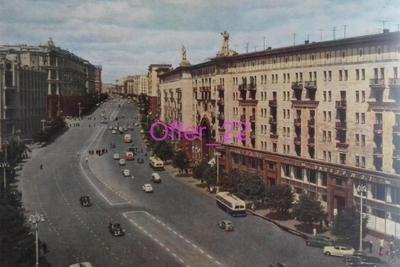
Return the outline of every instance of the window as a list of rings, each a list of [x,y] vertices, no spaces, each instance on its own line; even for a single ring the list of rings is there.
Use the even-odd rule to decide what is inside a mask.
[[[356,102],[360,102],[360,98],[359,91],[357,91],[355,92],[356,96]]]
[[[346,164],[346,155],[347,154],[341,153],[339,155],[339,160],[340,164],[344,164],[342,165]]]
[[[327,112],[325,111],[323,111],[323,116],[325,122],[327,118]]]
[[[361,91],[361,102],[363,102],[364,104],[365,100],[365,91]]]
[[[332,100],[332,92],[330,91],[328,91],[328,101],[331,102]]]
[[[342,81],[343,79],[343,71],[341,70],[339,70],[339,81]]]
[[[332,73],[330,70],[328,73],[328,78],[329,76],[328,80],[331,81],[332,79]]]
[[[325,129],[323,132],[323,142],[326,142],[326,139],[327,135]]]
[[[315,184],[317,183],[317,178],[316,171],[314,170],[308,170],[308,179],[310,183]]]
[[[320,173],[321,182],[322,186],[327,186],[327,173],[323,172]]]
[[[360,79],[365,80],[365,69],[362,69],[362,77],[361,75],[362,78]]]
[[[327,155],[326,151],[323,151],[323,157],[325,161],[327,159]]]
[[[277,152],[277,144],[275,143],[273,143],[273,152]]]
[[[359,167],[360,165],[360,157],[359,156],[355,156],[355,163],[356,167]]]
[[[302,171],[301,167],[294,167],[294,173],[295,179],[302,180],[303,180]]]
[[[361,113],[361,124],[365,124],[365,113]]]
[[[366,167],[366,159],[363,155],[361,158],[361,167],[364,168]]]
[[[359,121],[360,117],[358,112],[354,115],[356,115],[356,124],[359,124]]]
[[[344,80],[347,81],[348,79],[348,70],[344,70]]]
[[[331,117],[332,119],[331,112],[331,111],[328,111],[328,121],[331,122]]]
[[[355,134],[355,140],[356,146],[359,146],[360,142],[360,135],[359,134]]]
[[[332,132],[330,131],[328,131],[328,142],[331,142],[332,140]]]
[[[359,69],[356,69],[356,80],[359,80],[360,78],[360,74]]]
[[[325,71],[323,72],[324,78],[324,79],[322,80],[327,81],[327,72]]]
[[[366,145],[366,135],[361,135],[361,146],[365,147]]]
[[[327,100],[327,92],[325,91],[323,91],[323,99],[325,103]]]
[[[331,152],[328,152],[328,160],[330,163],[332,159],[332,155]]]
[[[291,176],[290,170],[290,166],[285,164],[284,166],[283,164],[283,168],[284,176],[289,177]]]

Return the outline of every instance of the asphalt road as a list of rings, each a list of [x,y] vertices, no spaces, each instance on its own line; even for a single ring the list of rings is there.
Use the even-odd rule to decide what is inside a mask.
[[[217,208],[213,199],[169,176],[168,172],[160,172],[162,184],[153,184],[154,193],[145,193],[140,189],[144,183],[149,183],[152,171],[144,154],[138,154],[145,159],[144,164],[139,164],[135,161],[128,161],[125,167],[119,166],[118,161],[112,159],[112,153],[119,153],[122,157],[130,145],[123,143],[123,134],[112,134],[107,125],[99,123],[100,115],[102,111],[113,119],[117,116],[120,125],[134,122],[138,114],[135,106],[119,99],[113,99],[104,104],[94,112],[95,121],[84,118],[80,127],[72,127],[49,146],[34,151],[31,159],[26,162],[20,176],[20,185],[23,192],[23,201],[27,214],[37,211],[45,215],[46,221],[39,225],[40,238],[46,241],[49,249],[48,260],[55,266],[67,266],[79,260],[87,260],[97,266],[268,266],[272,263],[280,262],[290,266],[320,267],[343,266],[342,259],[323,256],[321,249],[307,247],[302,239],[287,233],[262,219],[250,215],[243,218],[231,218],[228,214]],[[119,221],[127,232],[124,237],[113,237],[108,231],[107,226],[110,221]],[[217,222],[222,219],[231,219],[235,226],[235,231],[227,233],[217,228]],[[138,126],[131,133],[135,147],[146,149]],[[87,150],[107,147],[108,153],[101,156],[91,155],[86,163]],[[80,195],[90,195],[94,205],[88,208],[81,207],[79,201]],[[121,171],[125,168],[129,168],[134,177],[124,178]],[[115,149],[109,149],[109,142],[117,144]],[[39,170],[40,164],[44,164],[44,170]],[[113,121],[108,125],[113,125],[118,121]]]

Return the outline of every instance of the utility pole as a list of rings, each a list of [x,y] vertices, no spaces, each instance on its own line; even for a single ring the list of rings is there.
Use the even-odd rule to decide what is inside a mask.
[[[263,40],[263,50],[266,50],[266,38],[264,35]]]
[[[332,31],[333,33],[333,40],[335,40],[336,27],[333,27]]]
[[[296,33],[293,33],[293,46],[295,46],[296,42]]]
[[[78,102],[78,115],[80,121],[81,119],[81,102]]]
[[[324,40],[323,39],[323,32],[324,30],[323,29],[319,29],[320,33],[320,41]]]
[[[247,41],[246,46],[246,53],[248,53],[248,51],[249,43]]]
[[[7,148],[8,144],[6,141],[4,144],[3,142],[4,154],[4,161],[1,165],[1,166],[3,169],[3,181],[4,193],[6,192],[7,188],[7,181],[6,172],[6,168],[9,167],[7,156]]]
[[[31,223],[35,230],[35,236],[36,254],[36,262],[35,266],[38,267],[39,267],[39,250],[38,231],[38,225],[40,222],[44,222],[45,220],[43,215],[36,212],[35,214],[30,215],[29,220],[27,220]]]
[[[367,188],[365,184],[361,184],[357,186],[357,191],[360,195],[360,234],[359,247],[359,251],[363,251],[362,242],[362,238],[363,222],[363,218],[362,220],[363,214],[362,215],[363,207],[363,196],[366,191],[367,193]]]
[[[217,177],[216,186],[217,184],[216,188],[217,186],[216,191],[218,194],[219,190],[219,156],[221,156],[221,153],[217,151],[215,151],[214,154],[216,158],[216,163],[217,173]]]
[[[344,33],[344,38],[346,38],[346,31],[347,25],[343,25]]]

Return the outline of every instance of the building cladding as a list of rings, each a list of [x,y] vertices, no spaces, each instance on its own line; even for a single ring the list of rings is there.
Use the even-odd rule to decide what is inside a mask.
[[[69,51],[56,46],[50,37],[47,45],[32,46],[24,45],[4,45],[0,46],[0,54],[15,53],[20,54],[21,61],[21,65],[31,66],[36,65],[47,72],[47,118],[52,119],[58,116],[77,116],[79,112],[79,102],[82,109],[89,109],[94,103],[95,84],[96,70],[95,66],[88,61],[77,56]]]
[[[360,196],[356,189],[359,184],[366,184],[368,189],[365,198],[366,211],[369,215],[368,229],[389,235],[400,236],[400,80],[398,73],[400,66],[400,32],[379,34],[292,46],[244,54],[238,54],[230,50],[226,42],[223,47],[230,54],[218,53],[217,57],[203,63],[173,70],[160,76],[161,119],[167,121],[183,119],[185,127],[202,126],[207,128],[201,139],[190,144],[194,159],[211,158],[215,149],[205,144],[214,143],[223,144],[216,149],[221,152],[220,161],[221,167],[227,171],[237,169],[260,175],[267,184],[284,183],[290,185],[297,196],[304,191],[319,198],[331,218],[344,208],[359,205]]]
[[[169,71],[172,69],[172,65],[168,64],[151,64],[148,68],[148,74],[147,72],[148,82],[148,90],[147,94],[150,105],[150,112],[154,115],[158,116],[161,112],[160,105],[161,104],[159,96],[160,93],[159,86],[160,81],[159,76],[161,74]]]
[[[37,63],[30,66],[22,65],[21,54],[13,52],[5,54],[0,54],[0,93],[1,97],[0,106],[1,115],[0,128],[0,140],[2,144],[7,141],[13,138],[31,138],[33,134],[37,133],[41,131],[41,121],[46,118],[47,75],[47,72],[39,67]]]

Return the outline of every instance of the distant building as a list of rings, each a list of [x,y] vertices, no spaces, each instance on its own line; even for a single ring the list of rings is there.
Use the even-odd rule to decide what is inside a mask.
[[[97,65],[96,67],[95,65],[95,89],[96,95],[103,93],[102,88],[102,67],[101,65]]]
[[[42,69],[47,71],[47,119],[53,119],[58,116],[78,116],[79,112],[79,104],[82,110],[89,109],[94,105],[95,101],[94,95],[95,93],[95,66],[88,61],[81,58],[70,52],[55,45],[51,38],[46,45],[33,46],[23,45],[0,45],[0,54],[15,53],[20,53],[21,65],[30,67],[31,66],[37,65]]]
[[[158,87],[160,82],[159,75],[172,69],[172,65],[168,64],[151,64],[148,68],[147,79],[148,77],[148,88],[147,92],[148,100],[150,104],[150,111],[151,111],[153,115],[158,116],[160,113],[160,104]]]
[[[13,138],[24,139],[31,139],[33,135],[42,130],[42,120],[46,120],[47,78],[47,72],[39,67],[38,61],[33,62],[30,66],[23,65],[21,59],[22,56],[18,51],[6,53],[0,53],[0,94],[1,98],[0,105],[0,110],[1,114],[0,121],[0,144]]]

